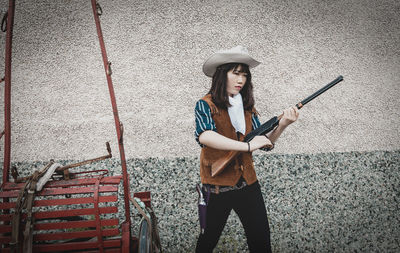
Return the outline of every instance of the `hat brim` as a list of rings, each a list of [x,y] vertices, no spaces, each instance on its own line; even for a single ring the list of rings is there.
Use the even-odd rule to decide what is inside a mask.
[[[224,64],[229,63],[242,63],[248,65],[250,69],[251,68],[258,66],[261,62],[258,61],[254,59],[248,55],[240,53],[216,53],[206,60],[206,61],[203,65],[203,71],[206,76],[212,77],[215,73],[217,67]]]

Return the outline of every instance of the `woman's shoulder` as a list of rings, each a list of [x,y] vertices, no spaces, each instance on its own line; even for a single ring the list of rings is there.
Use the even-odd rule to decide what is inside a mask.
[[[254,106],[253,106],[251,110],[252,115],[256,117],[258,117],[260,115]]]
[[[200,100],[207,102],[207,103],[211,102],[212,104],[212,98],[211,94],[208,94],[204,96],[199,100],[202,101]]]
[[[210,110],[212,114],[219,112],[217,106],[213,103],[211,94],[208,94],[204,96],[204,97],[197,101],[196,106],[196,108]]]

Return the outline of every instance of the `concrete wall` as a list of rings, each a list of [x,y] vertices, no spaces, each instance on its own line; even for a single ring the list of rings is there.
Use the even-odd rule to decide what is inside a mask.
[[[124,125],[124,139],[133,190],[152,190],[156,212],[159,217],[162,240],[168,252],[192,251],[197,235],[197,225],[194,183],[198,181],[198,155],[200,150],[193,137],[194,125],[194,103],[209,90],[210,79],[202,74],[201,67],[205,59],[218,49],[245,45],[254,57],[264,63],[253,70],[257,110],[261,113],[261,121],[265,121],[285,108],[296,103],[338,76],[343,74],[345,81],[302,109],[300,119],[284,133],[271,154],[256,152],[257,174],[262,185],[272,230],[273,248],[277,252],[318,251],[373,251],[396,252],[400,248],[398,224],[399,195],[400,103],[400,2],[395,0],[313,1],[208,1],[130,1],[126,0],[100,1],[104,13],[100,18],[109,59],[112,63],[114,85],[121,119]],[[50,159],[68,163],[107,154],[103,143],[110,140],[114,155],[118,157],[113,117],[90,2],[74,0],[17,1],[14,32],[12,88],[12,161],[26,174]],[[219,251],[229,250],[246,251],[246,243],[235,215],[230,220],[219,245]],[[117,159],[97,166],[110,168],[112,173],[120,173]],[[4,32],[0,34],[0,69],[4,69]],[[2,14],[7,6],[7,0],[0,0]],[[0,160],[4,157],[1,145]],[[1,84],[0,94],[5,90]]]
[[[113,76],[121,120],[125,127],[126,152],[128,157],[166,157],[197,156],[199,149],[193,138],[194,122],[193,110],[195,102],[208,91],[211,80],[202,74],[201,67],[204,60],[216,50],[241,44],[247,46],[253,56],[264,63],[253,71],[257,108],[265,121],[285,108],[296,103],[339,75],[343,75],[345,81],[305,107],[297,124],[287,130],[275,149],[274,153],[309,153],[335,151],[350,151],[395,150],[400,147],[399,129],[400,59],[400,22],[398,1],[142,1],[99,1],[105,13],[101,17],[105,42],[113,69]],[[84,159],[104,154],[104,141],[111,141],[114,151],[116,147],[115,130],[96,32],[89,1],[16,1],[15,34],[13,51],[12,126],[12,157],[14,161],[51,159]],[[1,50],[0,63],[2,67],[5,52]],[[4,48],[4,34],[2,34],[0,48]],[[5,9],[7,1],[1,0],[1,6]]]

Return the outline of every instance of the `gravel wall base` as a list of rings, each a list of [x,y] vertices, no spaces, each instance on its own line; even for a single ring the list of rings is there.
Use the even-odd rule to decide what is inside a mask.
[[[265,200],[269,218],[273,252],[400,252],[400,246],[400,150],[394,151],[358,152],[285,155],[275,154],[256,155],[254,158],[257,172]],[[148,158],[148,159],[128,159],[131,191],[152,191],[152,203],[159,220],[159,228],[164,252],[193,252],[199,231],[197,213],[195,185],[199,179],[199,158],[182,158],[166,159]],[[247,245],[243,230],[236,214],[232,212],[215,252],[247,252]],[[110,174],[121,174],[119,161],[113,159],[91,166],[97,169],[110,168]],[[13,163],[25,174],[32,169],[42,167],[45,161]],[[139,223],[139,217],[133,215],[134,224]],[[66,164],[75,161],[60,161]]]

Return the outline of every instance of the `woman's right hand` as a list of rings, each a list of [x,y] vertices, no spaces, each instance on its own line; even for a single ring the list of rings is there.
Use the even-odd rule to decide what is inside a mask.
[[[260,148],[266,147],[271,148],[273,147],[273,145],[271,141],[265,136],[263,135],[259,135],[261,136],[256,136],[249,142],[250,144],[250,152],[251,152]]]

